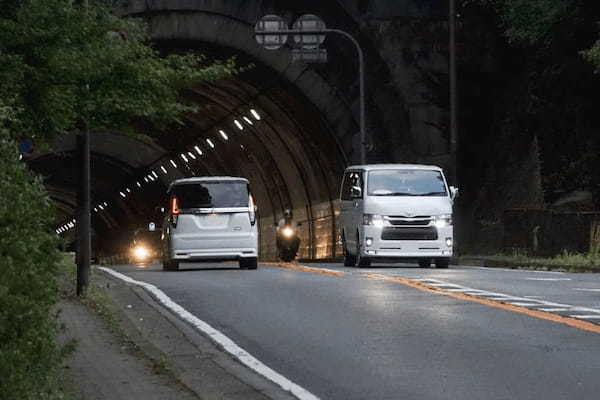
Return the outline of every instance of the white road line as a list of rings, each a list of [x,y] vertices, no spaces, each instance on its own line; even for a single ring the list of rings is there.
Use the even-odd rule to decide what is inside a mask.
[[[536,273],[555,274],[564,274],[564,272],[556,271],[544,271],[530,270],[512,269],[506,268],[484,267],[475,267],[473,268],[489,271],[499,271],[497,272],[504,271],[514,272],[529,273]]]
[[[474,294],[479,294],[479,292],[475,292],[471,289],[465,288],[451,288],[449,289],[445,289],[446,291],[451,292],[455,292],[471,294],[476,295]]]
[[[319,400],[319,398],[305,389],[296,384],[270,368],[244,350],[222,333],[198,318],[173,301],[163,292],[154,285],[141,281],[135,280],[125,275],[105,267],[96,267],[126,282],[140,286],[153,295],[159,302],[206,335],[245,365],[278,385],[283,389],[290,392],[299,399],[304,400]]]
[[[600,292],[600,288],[573,288],[573,290],[580,291],[598,292]]]
[[[526,307],[537,307],[542,306],[542,304],[536,303],[517,302],[509,302],[509,304],[517,306]]]
[[[539,308],[540,311],[551,312],[558,312],[573,311],[569,308]]]
[[[570,281],[573,279],[569,278],[524,278],[525,280],[540,281]]]
[[[600,319],[600,315],[578,315],[574,314],[576,315],[570,315],[570,317],[581,319]]]

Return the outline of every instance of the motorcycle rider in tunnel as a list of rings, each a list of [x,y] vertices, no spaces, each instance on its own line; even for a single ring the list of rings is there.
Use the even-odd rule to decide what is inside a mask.
[[[296,256],[299,248],[300,242],[297,232],[297,228],[301,224],[296,224],[293,219],[293,214],[291,209],[285,209],[283,216],[276,225],[277,229],[276,236],[276,241],[279,259],[288,262],[293,260]]]

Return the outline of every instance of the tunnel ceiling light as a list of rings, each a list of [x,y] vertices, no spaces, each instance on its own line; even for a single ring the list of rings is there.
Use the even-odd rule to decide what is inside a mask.
[[[215,146],[213,142],[208,138],[207,137],[206,141],[209,145],[211,148],[215,148]]]
[[[94,207],[94,212],[98,212],[98,211],[97,207]]]
[[[194,148],[199,155],[202,155],[203,153],[201,149],[197,146],[194,146]]]
[[[141,188],[141,183],[138,181],[136,181],[136,185]]]
[[[175,168],[177,168],[177,166],[175,162],[171,159],[170,162],[173,166]]]
[[[107,202],[104,202],[103,204],[106,208],[108,206]]]
[[[152,169],[151,173],[154,177],[158,179],[159,177],[157,173],[153,170]]]
[[[190,162],[189,161],[185,154],[181,154],[180,156],[184,161],[186,163]]]
[[[160,168],[164,174],[167,174],[168,173],[165,167],[161,165]]]
[[[149,181],[147,177],[144,177],[145,182],[148,183],[149,183]]]
[[[260,120],[261,118],[260,114],[254,109],[251,109],[250,112],[252,115],[256,120]]]
[[[228,136],[223,130],[219,130],[219,133],[224,140],[228,140]]]
[[[128,188],[126,188],[126,191],[129,193],[131,193],[131,190]]]
[[[188,152],[188,156],[193,159],[196,160],[196,156],[191,152]]]
[[[245,116],[243,118],[245,122],[246,122],[250,125],[254,125],[253,124],[252,120]]]
[[[104,210],[104,207],[101,205],[99,205],[100,210]]]
[[[121,191],[118,193],[124,198],[126,198],[126,195]]]
[[[244,128],[242,124],[236,119],[235,118],[234,123],[237,127],[239,130],[243,130]]]
[[[155,181],[154,175],[153,177],[151,174],[147,176],[149,177],[148,178],[153,182]]]

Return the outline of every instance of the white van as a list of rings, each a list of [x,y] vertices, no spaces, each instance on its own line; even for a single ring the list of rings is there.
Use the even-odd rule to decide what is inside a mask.
[[[429,267],[433,260],[437,268],[447,268],[453,253],[453,233],[452,210],[453,201],[458,192],[456,188],[448,186],[442,169],[436,166],[403,164],[373,164],[348,167],[345,171],[341,188],[341,211],[340,218],[344,256],[344,266],[368,267],[372,261],[399,261],[403,259],[416,259],[421,267]]]
[[[238,260],[241,269],[256,269],[258,254],[258,231],[256,217],[256,208],[250,191],[248,179],[237,177],[200,177],[175,180],[168,188],[168,210],[163,226],[163,270],[177,270],[181,261],[213,261]]]

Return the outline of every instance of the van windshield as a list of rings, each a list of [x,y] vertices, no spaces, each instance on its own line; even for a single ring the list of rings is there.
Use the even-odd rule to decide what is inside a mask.
[[[177,185],[172,189],[172,195],[177,197],[179,208],[183,209],[198,208],[219,208],[242,207],[248,207],[249,196],[247,183],[243,182],[199,182],[197,183],[189,183]]]
[[[407,169],[405,170],[376,170],[368,172],[368,195],[373,196],[447,196],[446,188],[443,176],[440,171],[432,170],[425,170]]]

